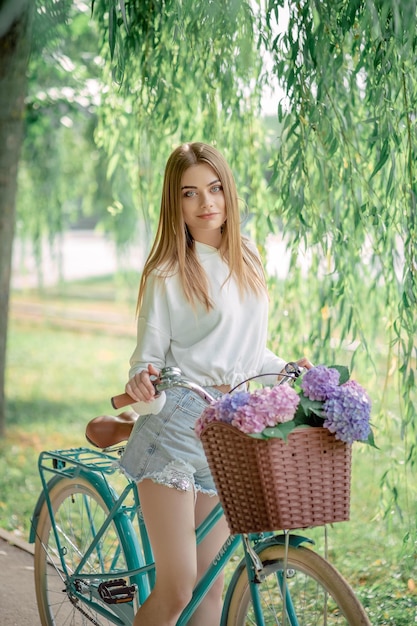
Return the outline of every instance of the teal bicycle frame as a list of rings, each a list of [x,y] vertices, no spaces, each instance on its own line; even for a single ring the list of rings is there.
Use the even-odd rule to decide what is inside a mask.
[[[43,505],[47,505],[66,585],[73,597],[79,598],[81,604],[88,605],[95,611],[115,624],[122,626],[131,626],[136,608],[134,600],[111,605],[111,611],[106,609],[98,590],[98,582],[115,580],[115,572],[87,574],[82,571],[92,553],[100,555],[100,541],[112,523],[116,524],[121,545],[130,547],[124,553],[127,569],[123,571],[117,570],[117,578],[129,578],[131,584],[136,586],[138,604],[142,605],[155,584],[155,569],[152,551],[144,523],[137,511],[140,506],[136,483],[129,481],[119,497],[106,478],[106,474],[115,473],[115,456],[88,448],[79,448],[67,450],[41,452],[38,465],[43,488],[34,512],[29,540],[33,543],[36,538],[39,516]],[[73,479],[75,483],[78,476],[88,481],[101,497],[110,511],[101,528],[92,528],[94,537],[73,573],[68,571],[49,493],[51,488],[64,477]],[[295,547],[304,542],[314,543],[309,539],[297,535],[260,533],[251,535],[233,535],[228,538],[195,588],[191,600],[177,622],[177,626],[185,626],[211,586],[238,548],[242,546],[244,556],[233,575],[237,577],[243,566],[247,569],[250,583],[252,602],[258,626],[265,626],[256,582],[258,575],[256,557],[257,552],[270,545],[287,543]],[[219,503],[195,531],[197,544],[203,540],[224,513]],[[287,619],[290,626],[299,626],[289,595],[285,591]],[[122,549],[119,545],[111,564],[115,568]],[[139,538],[132,522],[136,515],[139,527]],[[226,624],[227,610],[222,615],[222,626]],[[228,606],[228,592],[226,592],[224,607]],[[126,504],[130,495],[133,499],[133,504]],[[280,581],[281,589],[285,589],[285,582]],[[233,590],[233,583],[228,587]]]

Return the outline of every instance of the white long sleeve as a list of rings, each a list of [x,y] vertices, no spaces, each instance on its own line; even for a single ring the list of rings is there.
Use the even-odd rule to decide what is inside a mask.
[[[200,261],[207,274],[210,286],[210,297],[215,307],[208,312],[200,302],[193,307],[185,298],[178,275],[161,278],[152,274],[147,281],[137,327],[137,345],[130,362],[129,377],[146,368],[150,362],[158,369],[167,366],[178,366],[185,376],[203,386],[209,386],[227,384],[233,387],[250,377],[270,371],[274,376],[262,380],[266,384],[272,384],[286,362],[266,348],[268,315],[268,299],[266,294],[256,295],[248,291],[242,299],[234,279],[226,280],[229,269],[216,248],[196,242],[196,250]]]

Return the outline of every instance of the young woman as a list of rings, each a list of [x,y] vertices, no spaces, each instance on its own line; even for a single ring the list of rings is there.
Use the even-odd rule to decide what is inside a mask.
[[[157,397],[150,378],[166,366],[178,366],[186,377],[201,385],[217,397],[256,374],[275,372],[265,383],[273,383],[286,362],[266,348],[268,299],[262,266],[255,246],[240,234],[240,221],[236,186],[228,164],[216,149],[203,143],[190,143],[178,147],[168,159],[164,179],[159,223],[155,241],[145,265],[139,289],[137,345],[132,357],[126,392],[143,406],[121,460],[121,469],[138,483],[143,515],[151,541],[156,565],[156,582],[153,592],[135,616],[134,626],[174,626],[181,612],[190,599],[194,586],[228,536],[228,530],[224,517],[197,548],[195,540],[195,529],[217,502],[217,495],[202,447],[193,430],[194,423],[204,408],[204,402],[190,391],[178,388],[167,391],[164,406]],[[219,626],[223,580],[217,579],[188,626]],[[309,366],[305,358],[298,363]]]

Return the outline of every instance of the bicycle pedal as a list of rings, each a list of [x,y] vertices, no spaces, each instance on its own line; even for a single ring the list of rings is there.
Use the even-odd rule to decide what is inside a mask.
[[[99,583],[98,592],[103,601],[108,604],[116,604],[128,602],[133,600],[136,589],[135,585],[128,586],[124,579],[117,579]]]

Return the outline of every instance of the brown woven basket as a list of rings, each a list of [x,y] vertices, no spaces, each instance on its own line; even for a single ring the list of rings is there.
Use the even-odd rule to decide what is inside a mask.
[[[214,421],[204,429],[201,439],[231,534],[311,527],[350,519],[351,446],[338,440],[326,428],[308,428],[295,430],[288,436],[288,443],[280,439],[259,440],[245,434],[229,424]]]

